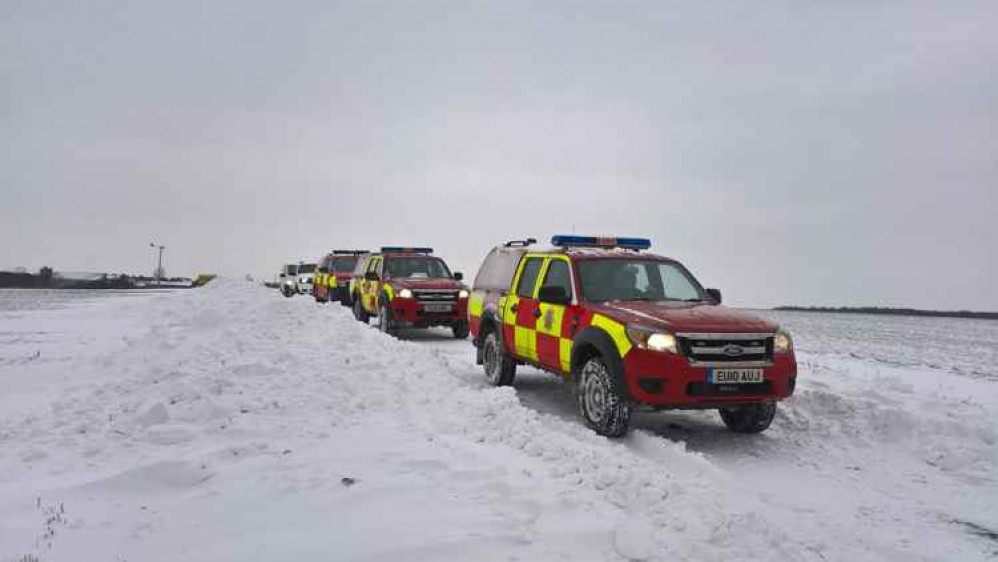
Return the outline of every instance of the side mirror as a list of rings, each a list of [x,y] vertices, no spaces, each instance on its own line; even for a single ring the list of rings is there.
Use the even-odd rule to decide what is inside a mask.
[[[366,271],[364,278],[369,281],[379,281],[379,277],[376,272],[372,271],[368,271],[367,273]]]
[[[564,305],[570,304],[571,299],[564,287],[560,286],[541,286],[538,297],[539,301],[546,303]]]
[[[720,290],[715,288],[710,288],[705,290],[714,302],[714,304],[718,304],[718,305],[722,303],[722,296]]]
[[[454,272],[453,277],[455,280],[459,281],[463,280],[463,273],[459,272]]]
[[[286,273],[283,273],[283,272],[278,275],[282,278],[286,277]]]

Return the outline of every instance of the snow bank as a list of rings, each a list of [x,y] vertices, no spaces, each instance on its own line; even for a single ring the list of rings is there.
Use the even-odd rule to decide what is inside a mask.
[[[751,438],[713,431],[703,415],[643,419],[629,439],[611,442],[590,432],[571,416],[523,404],[524,390],[485,387],[467,342],[398,341],[360,324],[342,306],[319,306],[307,298],[288,299],[243,282],[219,280],[200,290],[111,303],[84,313],[98,324],[126,314],[143,320],[123,338],[113,330],[103,335],[117,343],[100,353],[78,353],[63,365],[73,379],[54,377],[42,409],[35,394],[29,409],[4,410],[0,420],[0,560],[33,553],[43,560],[410,559],[455,560],[722,560],[917,559],[944,551],[980,555],[982,542],[943,520],[923,529],[939,546],[927,550],[904,524],[889,524],[883,541],[869,533],[852,542],[835,535],[868,525],[847,502],[826,498],[828,529],[786,488],[821,485],[821,477],[842,470],[829,485],[829,495],[869,491],[851,480],[863,476],[837,464],[858,462],[864,471],[878,454],[904,472],[917,463],[948,475],[946,495],[993,484],[995,425],[974,418],[994,410],[980,404],[924,416],[911,406],[940,407],[911,383],[885,388],[894,402],[843,394],[818,382],[803,385],[801,395],[783,409],[773,435]],[[990,527],[987,506],[953,501],[937,512]],[[703,429],[675,439],[675,421]],[[798,481],[800,468],[810,462],[822,468]],[[761,470],[742,459],[771,459]],[[831,375],[847,369],[823,363]],[[931,492],[918,501],[937,501]]]

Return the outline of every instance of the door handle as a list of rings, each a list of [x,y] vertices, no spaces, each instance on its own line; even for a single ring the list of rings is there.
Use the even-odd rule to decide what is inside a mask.
[[[510,311],[513,313],[517,313],[519,309],[517,304],[514,304],[510,306]]]
[[[541,313],[540,309],[535,309],[532,314],[535,319],[539,319],[542,315],[542,311]]]

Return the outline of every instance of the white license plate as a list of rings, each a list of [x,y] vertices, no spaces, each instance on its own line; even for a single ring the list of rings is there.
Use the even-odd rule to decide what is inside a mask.
[[[453,305],[448,303],[429,303],[424,305],[424,310],[427,312],[450,312]]]
[[[726,369],[711,369],[708,373],[708,382],[714,384],[747,384],[764,382],[763,369],[732,368]]]

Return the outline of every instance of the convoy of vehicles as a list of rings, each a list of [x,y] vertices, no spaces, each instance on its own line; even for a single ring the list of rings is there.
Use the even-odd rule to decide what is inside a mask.
[[[460,272],[452,273],[444,261],[432,255],[432,248],[383,247],[379,253],[369,254],[355,268],[350,284],[350,304],[357,319],[366,323],[371,316],[378,317],[378,326],[383,332],[392,334],[401,328],[426,328],[436,326],[450,327],[456,338],[463,339],[468,336],[467,300],[469,295],[467,287],[460,282],[463,278]]]
[[[430,248],[383,247],[379,253],[335,251],[320,260],[314,285],[306,264],[284,266],[282,292],[307,286],[319,303],[338,299],[363,323],[376,316],[379,329],[391,335],[403,328],[450,327],[458,340],[471,334],[477,361],[492,385],[512,385],[518,366],[533,366],[576,383],[577,405],[585,424],[601,435],[617,438],[627,433],[632,410],[716,409],[727,428],[740,433],[758,433],[770,427],[778,402],[793,394],[798,370],[790,334],[771,321],[721,306],[721,292],[704,288],[679,261],[648,252],[650,239],[554,236],[551,249],[534,249],[535,239],[508,242],[491,250],[482,264],[470,291]]]

